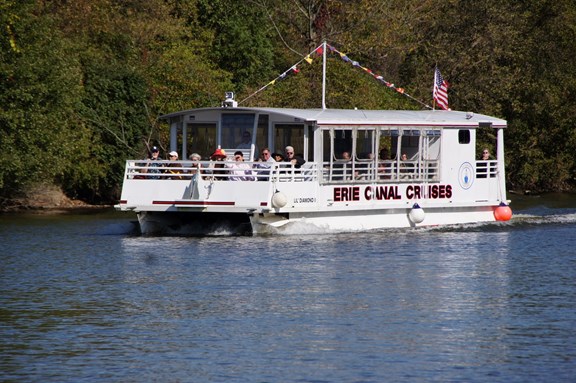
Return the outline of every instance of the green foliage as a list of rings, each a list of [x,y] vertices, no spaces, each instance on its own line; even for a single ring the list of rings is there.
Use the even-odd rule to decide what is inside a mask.
[[[168,146],[168,131],[157,116],[181,109],[219,105],[225,91],[234,90],[240,101],[294,65],[324,40],[419,100],[431,104],[433,69],[437,64],[451,85],[449,93],[451,108],[501,116],[510,124],[505,134],[507,149],[507,181],[510,187],[537,190],[563,190],[576,187],[576,61],[576,8],[571,0],[537,0],[528,2],[487,0],[483,2],[426,0],[422,2],[403,0],[368,1],[319,0],[309,1],[255,0],[231,3],[223,0],[133,0],[121,2],[106,0],[46,1],[30,0],[0,0],[0,171],[0,197],[10,197],[39,181],[58,185],[70,195],[94,202],[116,200],[126,158],[145,157],[149,145]],[[331,108],[412,109],[423,107],[334,55],[329,55],[326,106]],[[321,58],[315,56],[312,64],[300,63],[299,70],[247,100],[244,106],[322,107]]]
[[[264,81],[273,73],[273,64],[274,60],[271,40],[267,28],[262,27],[265,16],[258,7],[253,7],[249,2],[236,2],[232,7],[229,1],[198,0],[198,14],[203,15],[199,19],[200,23],[214,31],[215,36],[210,48],[209,57],[221,68],[233,73],[233,81],[236,85],[236,91],[242,90],[245,86]]]
[[[14,39],[17,49],[13,49],[13,44],[1,44],[0,78],[0,125],[2,132],[0,143],[3,149],[0,155],[0,195],[5,196],[18,192],[30,184],[44,181],[55,182],[67,172],[76,157],[74,151],[76,143],[81,143],[83,127],[72,117],[79,106],[78,102],[82,92],[78,64],[74,58],[72,45],[60,36],[58,30],[54,28],[50,18],[39,18],[30,13],[29,5],[21,5],[17,8],[12,8],[14,19]]]

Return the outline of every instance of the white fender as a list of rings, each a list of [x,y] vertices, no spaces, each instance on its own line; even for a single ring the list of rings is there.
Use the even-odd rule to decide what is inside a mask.
[[[272,197],[272,206],[276,208],[280,208],[284,207],[287,203],[288,201],[287,196],[283,193],[279,191],[276,191]]]
[[[409,218],[414,224],[418,224],[424,221],[425,217],[425,213],[423,209],[416,203],[415,203],[409,213]]]

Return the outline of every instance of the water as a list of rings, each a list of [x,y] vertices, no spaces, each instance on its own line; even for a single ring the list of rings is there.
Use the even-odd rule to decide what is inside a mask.
[[[576,373],[576,198],[571,196],[548,198],[522,198],[517,201],[512,223],[472,225],[438,229],[390,230],[377,233],[270,237],[146,238],[131,235],[130,215],[111,213],[64,216],[0,216],[0,381],[5,382],[525,382],[575,382]]]

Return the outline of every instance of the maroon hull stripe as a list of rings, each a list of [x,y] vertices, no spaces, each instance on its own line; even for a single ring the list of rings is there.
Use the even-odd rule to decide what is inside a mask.
[[[153,201],[152,204],[155,205],[206,205],[227,206],[234,206],[236,202],[220,201]]]

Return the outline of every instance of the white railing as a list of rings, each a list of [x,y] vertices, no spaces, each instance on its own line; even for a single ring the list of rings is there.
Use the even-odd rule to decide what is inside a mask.
[[[125,179],[142,180],[189,180],[198,172],[206,179],[225,181],[239,180],[248,181],[298,182],[343,183],[402,182],[426,182],[439,180],[439,161],[405,161],[401,162],[393,160],[373,162],[337,163],[323,162],[320,167],[314,162],[307,162],[300,168],[295,168],[291,163],[242,162],[247,169],[241,169],[234,166],[238,163],[234,161],[168,161],[132,160],[127,162],[125,174]],[[490,178],[495,176],[496,160],[482,168],[477,164],[477,173],[485,169],[484,174],[490,174]]]
[[[498,162],[494,160],[485,161],[487,160],[476,161],[476,179],[491,178],[496,178],[498,173],[497,166]]]

